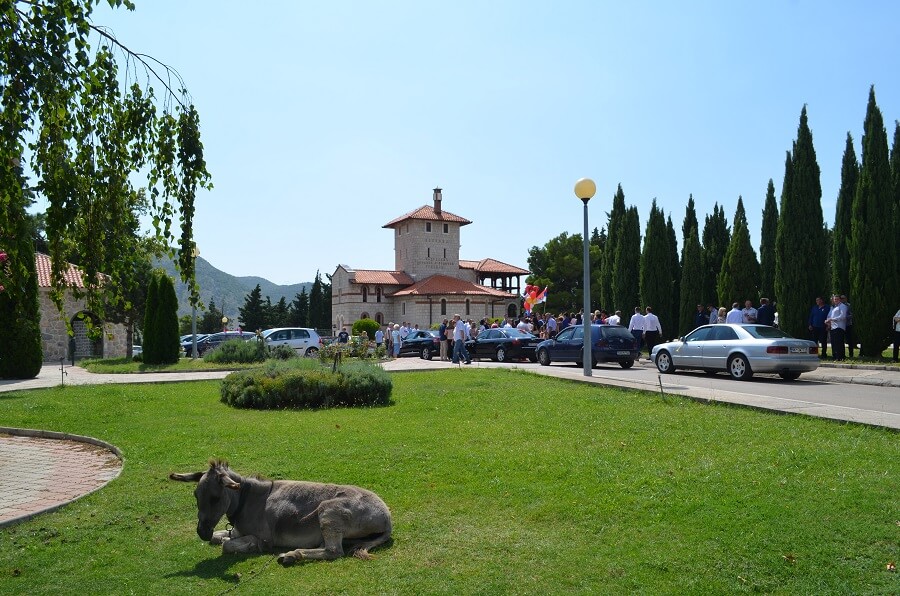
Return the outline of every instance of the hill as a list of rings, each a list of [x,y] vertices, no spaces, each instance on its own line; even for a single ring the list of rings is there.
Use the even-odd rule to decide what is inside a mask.
[[[237,318],[239,307],[244,305],[246,297],[259,283],[263,298],[268,296],[275,305],[283,296],[289,304],[304,287],[309,292],[313,282],[300,283],[288,285],[278,285],[263,278],[252,276],[236,277],[217,269],[202,257],[198,257],[196,263],[196,277],[200,290],[200,300],[205,306],[213,299],[216,305],[230,319]],[[154,261],[154,266],[164,269],[175,281],[175,288],[179,303],[178,316],[192,313],[187,288],[176,273],[174,264],[170,258]]]

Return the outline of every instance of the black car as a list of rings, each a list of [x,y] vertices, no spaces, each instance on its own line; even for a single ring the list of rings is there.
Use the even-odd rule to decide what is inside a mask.
[[[623,368],[631,368],[639,356],[636,341],[630,331],[623,327],[611,325],[591,325],[592,337],[591,353],[593,367],[599,362],[617,362]],[[541,365],[547,366],[552,362],[576,362],[579,366],[583,366],[584,330],[582,325],[565,328],[554,338],[543,341],[537,347],[537,358]]]
[[[416,355],[426,360],[430,360],[436,355],[440,354],[440,341],[438,331],[434,330],[412,330],[402,342],[399,352],[399,356],[412,355]]]
[[[198,335],[197,348],[198,356],[202,356],[206,352],[215,348],[223,342],[234,339],[248,340],[257,338],[255,333],[250,332],[229,331],[211,334],[199,339]],[[187,357],[192,357],[193,341],[189,340],[181,344]]]
[[[536,346],[541,342],[539,338],[528,332],[515,328],[492,328],[481,331],[475,339],[471,339],[466,342],[466,348],[472,358],[489,358],[495,361],[503,362],[515,359],[522,359],[527,358],[533,362],[537,361],[536,352]]]

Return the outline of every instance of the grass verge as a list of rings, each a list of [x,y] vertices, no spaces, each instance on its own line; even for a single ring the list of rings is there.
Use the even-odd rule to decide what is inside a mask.
[[[247,593],[447,594],[540,593],[893,593],[900,578],[885,567],[900,557],[897,495],[900,491],[900,442],[892,431],[669,398],[664,403],[653,394],[602,388],[506,370],[449,370],[394,375],[393,407],[304,411],[238,411],[219,402],[219,382],[73,387],[0,394],[0,417],[6,425],[43,428],[95,436],[120,446],[126,459],[123,475],[101,491],[56,512],[0,531],[0,593],[121,593],[214,594],[236,587]],[[227,556],[197,539],[195,506],[190,486],[166,480],[168,472],[200,471],[212,456],[228,458],[236,471],[272,477],[358,484],[377,491],[394,511],[394,542],[369,562],[350,559],[280,569],[268,555]]]

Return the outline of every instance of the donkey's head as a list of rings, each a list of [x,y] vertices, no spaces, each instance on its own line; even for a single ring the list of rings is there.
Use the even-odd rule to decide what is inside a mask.
[[[240,488],[241,477],[229,469],[227,461],[218,460],[210,460],[208,471],[180,474],[170,474],[170,479],[187,482],[199,482],[194,492],[198,510],[198,517],[197,534],[206,542],[212,538],[214,528],[222,517],[227,513],[233,499],[237,498],[237,492]]]

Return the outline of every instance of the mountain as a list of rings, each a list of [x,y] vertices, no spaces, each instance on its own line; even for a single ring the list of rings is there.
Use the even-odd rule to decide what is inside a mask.
[[[312,282],[284,285],[279,285],[262,278],[253,276],[235,277],[218,269],[200,256],[196,261],[196,279],[200,289],[200,301],[207,306],[212,298],[217,306],[230,320],[238,317],[238,308],[244,305],[247,296],[259,283],[264,300],[268,296],[275,305],[283,296],[289,304],[303,288],[310,292]],[[170,258],[154,261],[154,266],[164,269],[175,281],[175,288],[179,303],[178,316],[192,313],[187,286],[181,281]]]

